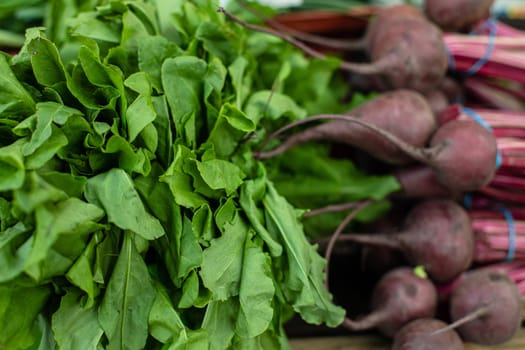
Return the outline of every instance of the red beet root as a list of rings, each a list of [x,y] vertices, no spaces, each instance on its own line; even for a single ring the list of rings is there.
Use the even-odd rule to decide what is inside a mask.
[[[469,267],[473,258],[474,240],[469,217],[465,210],[454,201],[442,199],[432,199],[420,203],[408,213],[401,231],[394,234],[349,234],[341,235],[339,239],[360,243],[388,247],[401,251],[406,259],[413,265],[422,265],[433,280],[440,282],[446,282],[459,275]]]
[[[442,28],[448,31],[462,31],[469,30],[475,26],[480,21],[489,15],[490,9],[494,2],[494,0],[425,0],[425,13],[432,21]]]
[[[413,146],[420,147],[425,145],[436,128],[436,121],[430,108],[423,96],[416,92],[408,90],[398,90],[380,95],[364,104],[349,112],[363,121],[389,132]],[[334,120],[329,122],[313,126],[290,136],[278,147],[270,151],[259,154],[259,158],[270,158],[302,143],[323,140],[355,146],[388,163],[395,164],[403,164],[413,160],[395,145],[380,135],[369,129],[360,125],[343,120]],[[300,122],[305,123],[309,119],[305,119]]]
[[[456,327],[459,334],[466,341],[486,345],[493,345],[503,343],[511,339],[520,327],[522,318],[522,305],[520,293],[516,285],[502,272],[481,269],[467,273],[454,289],[451,296],[450,305],[450,316],[453,322],[452,327]]]
[[[376,328],[386,335],[391,337],[404,325],[414,319],[425,317],[432,317],[435,312],[437,301],[437,293],[435,288],[430,280],[417,276],[414,272],[412,268],[405,267],[401,267],[390,271],[383,276],[378,282],[373,290],[371,306],[373,311],[359,320],[355,321],[348,319],[345,320],[344,325],[347,328],[355,331]]]
[[[452,329],[441,331],[443,328],[448,327],[446,323],[440,320],[431,318],[422,318],[410,322],[404,326],[395,334],[391,350],[463,350],[464,346],[462,341],[457,332]]]
[[[443,186],[454,192],[476,191],[482,188],[492,180],[496,170],[497,143],[493,134],[475,121],[471,120],[453,120],[444,124],[435,132],[430,141],[430,147],[425,148],[415,147],[405,142],[395,135],[368,122],[352,116],[332,115],[326,115],[314,116],[302,121],[288,125],[270,135],[269,139],[292,127],[308,121],[327,119],[344,121],[362,126],[375,133],[385,140],[396,146],[404,153],[414,159],[430,167],[433,171],[437,181]],[[256,155],[260,159],[269,158],[302,141],[297,140],[281,149],[262,152]],[[379,154],[370,154],[381,159],[385,155]],[[336,130],[330,133],[337,134]],[[306,139],[312,139],[309,135]],[[300,140],[301,136],[296,136]]]

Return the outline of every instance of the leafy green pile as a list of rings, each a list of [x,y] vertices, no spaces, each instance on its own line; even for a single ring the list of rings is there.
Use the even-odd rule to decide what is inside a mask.
[[[296,312],[309,323],[336,326],[343,320],[344,310],[334,304],[323,283],[325,261],[305,237],[299,210],[289,204],[268,176],[267,165],[253,159],[252,154],[267,130],[322,110],[335,112],[347,108],[338,102],[345,92],[344,83],[336,76],[337,61],[309,61],[288,45],[266,35],[248,33],[226,21],[210,1],[161,0],[151,1],[108,1],[97,7],[91,2],[53,1],[66,7],[52,23],[59,32],[41,28],[28,29],[24,46],[16,56],[0,53],[0,349],[256,349],[288,348],[282,325]]]

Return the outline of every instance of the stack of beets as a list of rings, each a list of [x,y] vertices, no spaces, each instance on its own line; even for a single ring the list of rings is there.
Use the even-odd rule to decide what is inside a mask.
[[[287,125],[271,134],[255,157],[263,161],[306,142],[330,142],[348,145],[374,158],[395,175],[402,189],[391,200],[411,203],[400,229],[393,233],[338,233],[330,240],[361,246],[368,260],[392,250],[401,258],[401,264],[387,265],[373,289],[369,314],[357,319],[346,318],[343,327],[354,332],[374,328],[392,339],[392,349],[463,349],[463,341],[491,345],[507,342],[515,335],[522,322],[522,295],[525,291],[525,261],[512,266],[487,264],[505,260],[525,258],[525,242],[518,232],[525,234],[525,221],[510,221],[508,213],[520,211],[520,200],[512,196],[513,186],[525,186],[524,172],[525,162],[518,158],[525,148],[515,140],[525,138],[525,115],[518,110],[505,112],[495,109],[499,104],[479,104],[479,100],[468,100],[462,92],[472,80],[489,75],[493,77],[512,77],[512,59],[501,61],[502,53],[490,58],[493,48],[523,48],[525,42],[511,42],[511,38],[525,39],[525,34],[501,24],[494,24],[489,34],[483,31],[493,0],[427,0],[423,11],[408,4],[381,8],[370,21],[364,37],[345,46],[353,50],[361,48],[370,62],[342,62],[341,69],[365,79],[370,87],[381,94],[343,115],[321,114]],[[313,37],[275,26],[271,32],[303,48]],[[282,142],[271,150],[265,145],[280,134]],[[515,67],[521,73],[514,80],[525,79],[525,68]],[[501,185],[507,190],[505,195],[496,196],[493,189],[501,190]],[[509,200],[514,204],[511,212],[502,206]],[[497,75],[503,61],[509,70]],[[322,56],[311,48],[306,53]],[[512,256],[504,251],[512,245]],[[292,128],[301,130],[281,135]],[[514,90],[525,96],[525,90],[520,91],[513,85]],[[477,35],[464,34],[475,30]],[[481,115],[494,116],[484,120]],[[455,103],[462,98],[462,105]]]

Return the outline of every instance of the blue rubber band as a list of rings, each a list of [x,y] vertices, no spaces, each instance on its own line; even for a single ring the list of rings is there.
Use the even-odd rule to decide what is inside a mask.
[[[464,194],[463,199],[463,204],[466,209],[470,209],[472,208],[473,198],[471,193],[469,192],[468,192]]]
[[[495,44],[496,32],[496,25],[495,21],[491,18],[492,19],[488,19],[486,23],[488,24],[490,29],[489,36],[489,40],[486,51],[485,51],[484,55],[465,72],[462,74],[466,76],[471,76],[477,73],[482,66],[487,63],[494,49]]]
[[[500,211],[504,216],[507,222],[509,230],[509,244],[506,259],[507,262],[513,261],[515,256],[516,248],[516,233],[515,228],[514,219],[511,212],[508,209],[504,208],[499,208]]]
[[[448,67],[449,71],[453,72],[456,70],[455,61],[453,56],[449,49],[445,45],[445,51],[447,56],[448,62]]]
[[[480,115],[470,108],[466,107],[462,107],[462,111],[467,115],[484,127],[486,129],[492,133],[494,131],[493,130],[490,126]],[[502,164],[502,156],[500,151],[498,148],[496,158],[496,168],[499,169]]]

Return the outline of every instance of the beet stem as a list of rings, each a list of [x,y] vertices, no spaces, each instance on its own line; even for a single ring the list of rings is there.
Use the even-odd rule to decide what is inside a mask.
[[[356,117],[347,115],[327,114],[319,114],[285,125],[269,135],[260,148],[261,150],[268,144],[270,140],[290,129],[297,126],[314,121],[321,120],[339,120],[357,124],[366,128],[382,137],[397,147],[407,155],[415,160],[427,165],[432,166],[432,160],[435,156],[445,145],[441,144],[428,148],[417,148],[410,145],[391,133],[375,126]],[[272,150],[265,152],[258,152],[254,154],[257,159],[266,159],[277,155],[287,150],[291,145],[284,143],[281,147],[279,146]]]

